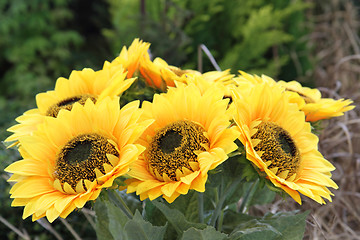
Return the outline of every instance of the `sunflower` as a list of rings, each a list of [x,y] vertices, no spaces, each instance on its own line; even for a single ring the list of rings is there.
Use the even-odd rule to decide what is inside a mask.
[[[207,72],[201,75],[189,73],[180,77],[175,83],[176,87],[192,84],[198,87],[202,95],[204,93],[208,90],[207,89],[215,87],[221,89],[224,94],[223,98],[229,99],[229,103],[228,106],[230,115],[234,112],[234,107],[232,103],[232,89],[236,87],[236,83],[233,80],[233,75],[230,74],[228,69],[225,71],[217,71]]]
[[[336,183],[331,180],[331,171],[336,168],[322,156],[317,147],[318,137],[311,133],[311,124],[305,121],[304,113],[299,110],[296,104],[289,103],[288,95],[284,93],[283,88],[278,85],[263,82],[255,84],[252,88],[245,90],[238,87],[234,93],[235,97],[234,101],[237,113],[235,114],[234,119],[240,131],[240,135],[239,139],[245,147],[247,159],[263,174],[277,187],[282,189],[287,193],[296,201],[301,204],[300,192],[320,203],[325,203],[324,198],[330,201],[333,194],[329,191],[327,187],[337,188]]]
[[[6,139],[5,142],[16,142],[10,146],[12,146],[18,143],[18,139],[23,136],[29,135],[35,130],[37,125],[43,121],[44,116],[49,116],[56,117],[60,109],[65,109],[70,110],[75,102],[82,104],[84,104],[88,98],[95,102],[100,101],[108,96],[115,97],[119,95],[127,89],[133,83],[134,79],[125,79],[126,75],[121,65],[96,71],[86,68],[81,71],[73,71],[68,79],[60,77],[56,82],[55,90],[37,94],[36,98],[37,108],[26,111],[24,114],[16,119],[19,124],[12,126],[7,130],[14,133]]]
[[[44,120],[32,134],[21,138],[19,150],[23,158],[9,166],[4,170],[13,174],[9,181],[16,182],[10,190],[11,198],[14,198],[11,206],[25,206],[23,214],[24,219],[31,215],[34,221],[46,216],[51,223],[59,216],[64,218],[76,208],[82,208],[87,201],[96,199],[102,189],[112,186],[114,179],[128,172],[130,163],[136,159],[145,148],[138,144],[134,143],[144,130],[152,121],[139,121],[140,112],[138,101],[130,103],[120,110],[119,99],[107,98],[95,105],[89,98],[84,105],[75,103],[71,111],[61,110],[56,118],[44,117]]]
[[[223,99],[223,92],[216,87],[210,88],[203,93],[192,83],[188,86],[183,85],[176,88],[170,88],[166,94],[156,94],[152,102],[143,102],[144,119],[155,119],[154,123],[146,130],[139,140],[140,144],[146,147],[145,152],[132,164],[129,174],[132,178],[126,181],[128,193],[135,192],[139,195],[141,200],[148,198],[152,200],[162,195],[170,204],[181,194],[187,194],[190,188],[203,193],[205,189],[205,183],[207,179],[207,172],[216,167],[228,158],[227,154],[237,149],[237,145],[233,141],[238,137],[238,133],[233,127],[229,128],[230,122],[230,117],[227,113],[228,100]]]
[[[133,77],[135,72],[137,71],[139,67],[140,59],[144,56],[149,56],[148,51],[150,44],[151,43],[143,42],[143,41],[136,38],[129,47],[128,49],[124,46],[120,53],[118,57],[115,58],[111,63],[107,62],[105,62],[104,67],[105,69],[109,67],[116,66],[122,66],[126,69],[127,73],[127,78],[129,78]]]
[[[158,57],[151,61],[149,55],[144,55],[140,60],[140,67],[139,69],[141,76],[146,82],[151,87],[165,91],[167,87],[175,87],[175,81],[179,81],[182,76],[189,73],[199,75],[201,75],[200,72],[193,70],[183,70],[179,68],[174,66],[168,65],[166,61]]]
[[[347,99],[342,99],[336,100],[329,98],[322,98],[319,90],[301,86],[301,84],[295,81],[288,82],[280,81],[279,80],[278,84],[284,87],[287,92],[291,92],[295,93],[295,97],[291,98],[291,102],[294,102],[301,106],[301,110],[305,113],[306,117],[306,121],[314,122],[319,120],[326,119],[334,117],[341,116],[346,112],[352,110],[355,106],[351,105],[354,101]],[[303,99],[303,104],[299,103]]]
[[[253,84],[258,83],[265,82],[269,84],[277,84],[283,87],[286,92],[289,96],[290,102],[298,105],[299,109],[305,113],[306,117],[306,121],[312,122],[333,117],[342,116],[344,112],[352,110],[355,106],[351,105],[354,101],[347,99],[342,99],[336,100],[329,98],[322,98],[319,90],[306,87],[303,87],[299,82],[295,81],[288,82],[282,81],[277,82],[271,78],[267,76],[263,75],[260,77],[256,75],[251,75],[246,73],[242,71],[239,71],[241,75],[235,80],[239,84]]]
[[[175,85],[181,83],[188,85],[192,83],[193,83],[198,86],[201,90],[203,92],[214,84],[218,84],[218,86],[223,85],[221,86],[230,87],[235,86],[236,82],[233,79],[234,75],[230,74],[230,70],[226,70],[224,71],[212,71],[206,72],[202,74],[196,71],[194,72],[189,72],[178,77],[174,80]],[[230,92],[227,88],[225,94],[228,93],[230,94]]]

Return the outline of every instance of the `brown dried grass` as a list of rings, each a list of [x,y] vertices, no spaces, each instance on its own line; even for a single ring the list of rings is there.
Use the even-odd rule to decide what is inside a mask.
[[[300,209],[301,211],[310,210],[304,239],[360,239],[360,107],[360,39],[358,35],[360,32],[359,9],[354,5],[355,1],[345,0],[332,0],[328,1],[316,0],[311,2],[315,5],[308,14],[309,21],[314,25],[314,30],[310,37],[310,42],[313,46],[313,56],[316,60],[316,65],[312,76],[317,87],[321,90],[324,97],[330,97],[335,99],[344,98],[349,98],[353,100],[356,108],[341,117],[323,121],[324,128],[319,136],[319,148],[321,153],[337,167],[332,176],[340,189],[332,191],[335,195],[332,202],[325,205],[320,205],[308,198],[303,198],[303,204],[300,206],[290,199],[285,201],[279,198],[275,203],[267,206],[255,207],[251,210],[258,213],[275,212],[281,210],[291,210]]]

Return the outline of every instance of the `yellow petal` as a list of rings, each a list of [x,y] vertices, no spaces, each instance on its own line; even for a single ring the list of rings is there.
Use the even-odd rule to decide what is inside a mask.
[[[87,191],[88,190],[91,188],[92,182],[86,179],[82,180],[84,181]]]
[[[36,208],[35,210],[36,203],[36,199],[33,199],[29,202],[28,202],[24,208],[23,214],[22,218],[24,219],[26,218],[35,212]]]
[[[182,171],[184,175],[185,176],[192,173],[193,171],[185,167],[182,167]]]
[[[118,146],[116,142],[111,139],[106,140],[115,147],[118,152],[120,152],[118,148]]]
[[[268,169],[276,175],[278,171],[279,168],[278,167],[274,167],[270,169]]]
[[[102,177],[103,176],[105,175],[97,168],[95,168],[94,171],[96,175],[97,180],[98,179]]]
[[[170,196],[169,197],[165,195],[163,196],[165,200],[169,203],[172,203],[180,194],[176,192]]]
[[[113,167],[117,166],[117,165],[119,161],[119,157],[114,156],[116,155],[110,154],[106,154],[107,158]]]
[[[13,199],[13,200],[11,204],[12,207],[23,206],[24,206],[32,199],[24,198],[17,198]]]
[[[267,167],[271,165],[272,163],[272,161],[269,161],[265,162],[265,163]]]
[[[157,179],[161,181],[164,181],[164,179],[158,172],[156,168],[154,171],[155,174]]]
[[[54,208],[51,208],[46,211],[46,216],[49,222],[51,223],[57,218],[58,218],[60,213]]]
[[[165,182],[172,182],[173,181],[164,171],[163,176],[163,178]]]
[[[54,188],[63,193],[65,193],[63,189],[62,185],[59,179],[55,179],[53,183]]]
[[[289,173],[289,170],[284,170],[286,171],[282,171],[282,172],[277,174],[277,176],[283,179],[286,179]]]
[[[199,164],[198,162],[189,162],[189,164],[193,171],[196,171],[200,169]]]
[[[83,180],[81,180],[77,183],[76,187],[76,191],[77,193],[81,193],[85,192],[85,190],[83,186]]]
[[[17,183],[10,189],[10,193],[12,198],[30,198],[48,193],[54,191],[53,187],[49,184],[48,179],[49,178],[42,178],[30,177],[25,180],[21,182]]]
[[[295,172],[294,174],[286,179],[286,180],[291,182],[294,181],[297,175]]]
[[[106,174],[112,171],[113,169],[114,168],[110,165],[106,163],[104,163],[103,166]]]
[[[263,140],[257,139],[251,139],[251,140],[253,147],[255,147]]]
[[[173,195],[177,188],[180,184],[180,182],[170,182],[172,183],[165,184],[161,189],[164,195],[168,197],[171,197]]]
[[[63,185],[64,190],[66,193],[73,194],[77,194],[74,190],[70,185],[70,183],[69,185],[66,181]]]
[[[180,169],[176,169],[176,178],[178,182],[180,179],[180,177],[184,176],[184,175],[181,171]]]

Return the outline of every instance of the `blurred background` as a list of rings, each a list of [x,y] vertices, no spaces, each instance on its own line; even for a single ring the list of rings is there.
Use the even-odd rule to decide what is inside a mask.
[[[5,129],[15,124],[15,118],[28,109],[35,107],[35,95],[40,92],[53,89],[57,77],[68,77],[72,70],[79,70],[88,67],[99,70],[105,60],[111,61],[118,55],[124,45],[129,46],[135,37],[150,42],[152,57],[161,57],[171,65],[207,71],[215,70],[208,58],[203,54],[201,67],[198,63],[198,46],[203,43],[210,51],[222,70],[229,69],[235,74],[240,70],[255,74],[266,74],[278,80],[297,80],[306,86],[319,88],[324,97],[353,99],[357,108],[341,117],[323,121],[321,127],[319,148],[323,155],[337,167],[332,176],[339,186],[332,203],[321,206],[305,198],[302,207],[290,200],[276,199],[274,203],[263,206],[253,206],[250,211],[255,215],[284,210],[310,210],[304,239],[360,239],[360,148],[360,120],[359,116],[360,88],[360,2],[356,0],[211,0],[204,1],[188,0],[47,0],[0,0],[0,140],[10,135]],[[0,239],[95,239],[93,212],[87,208],[71,215],[65,220],[58,219],[51,226],[44,218],[32,224],[31,219],[21,220],[23,208],[10,208],[9,185],[6,181],[8,174],[2,170],[20,157],[16,150],[8,149],[0,144]]]

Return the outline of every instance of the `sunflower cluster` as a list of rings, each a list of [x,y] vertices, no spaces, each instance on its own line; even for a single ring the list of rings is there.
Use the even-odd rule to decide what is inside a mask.
[[[129,48],[124,47],[118,57],[110,62],[105,62],[102,69],[97,71],[86,68],[80,71],[73,71],[68,78],[58,78],[54,89],[37,95],[35,100],[38,107],[27,111],[16,119],[17,124],[8,129],[13,134],[4,141],[20,152],[22,159],[11,164],[5,170],[12,174],[8,181],[14,183],[10,191],[13,206],[24,206],[23,219],[31,215],[34,221],[46,216],[51,223],[58,217],[66,218],[73,210],[84,207],[86,202],[96,199],[102,190],[115,185],[115,179],[126,179],[123,183],[128,193],[136,193],[141,200],[162,197],[171,204],[179,195],[185,195],[191,190],[204,192],[209,173],[225,161],[237,161],[228,156],[240,148],[245,148],[246,158],[262,177],[291,196],[296,201],[301,203],[300,193],[320,203],[325,203],[324,199],[331,201],[331,193],[328,188],[338,188],[330,173],[336,168],[318,152],[318,137],[312,133],[311,122],[342,115],[353,108],[351,100],[322,98],[319,90],[303,87],[297,82],[275,82],[271,77],[251,75],[241,71],[237,77],[229,71],[200,73],[194,70],[185,70],[170,65],[160,58],[151,60],[148,51],[150,44],[136,38]],[[121,106],[120,101],[133,86],[142,83],[147,89],[153,89],[152,100],[127,99],[128,104]]]

